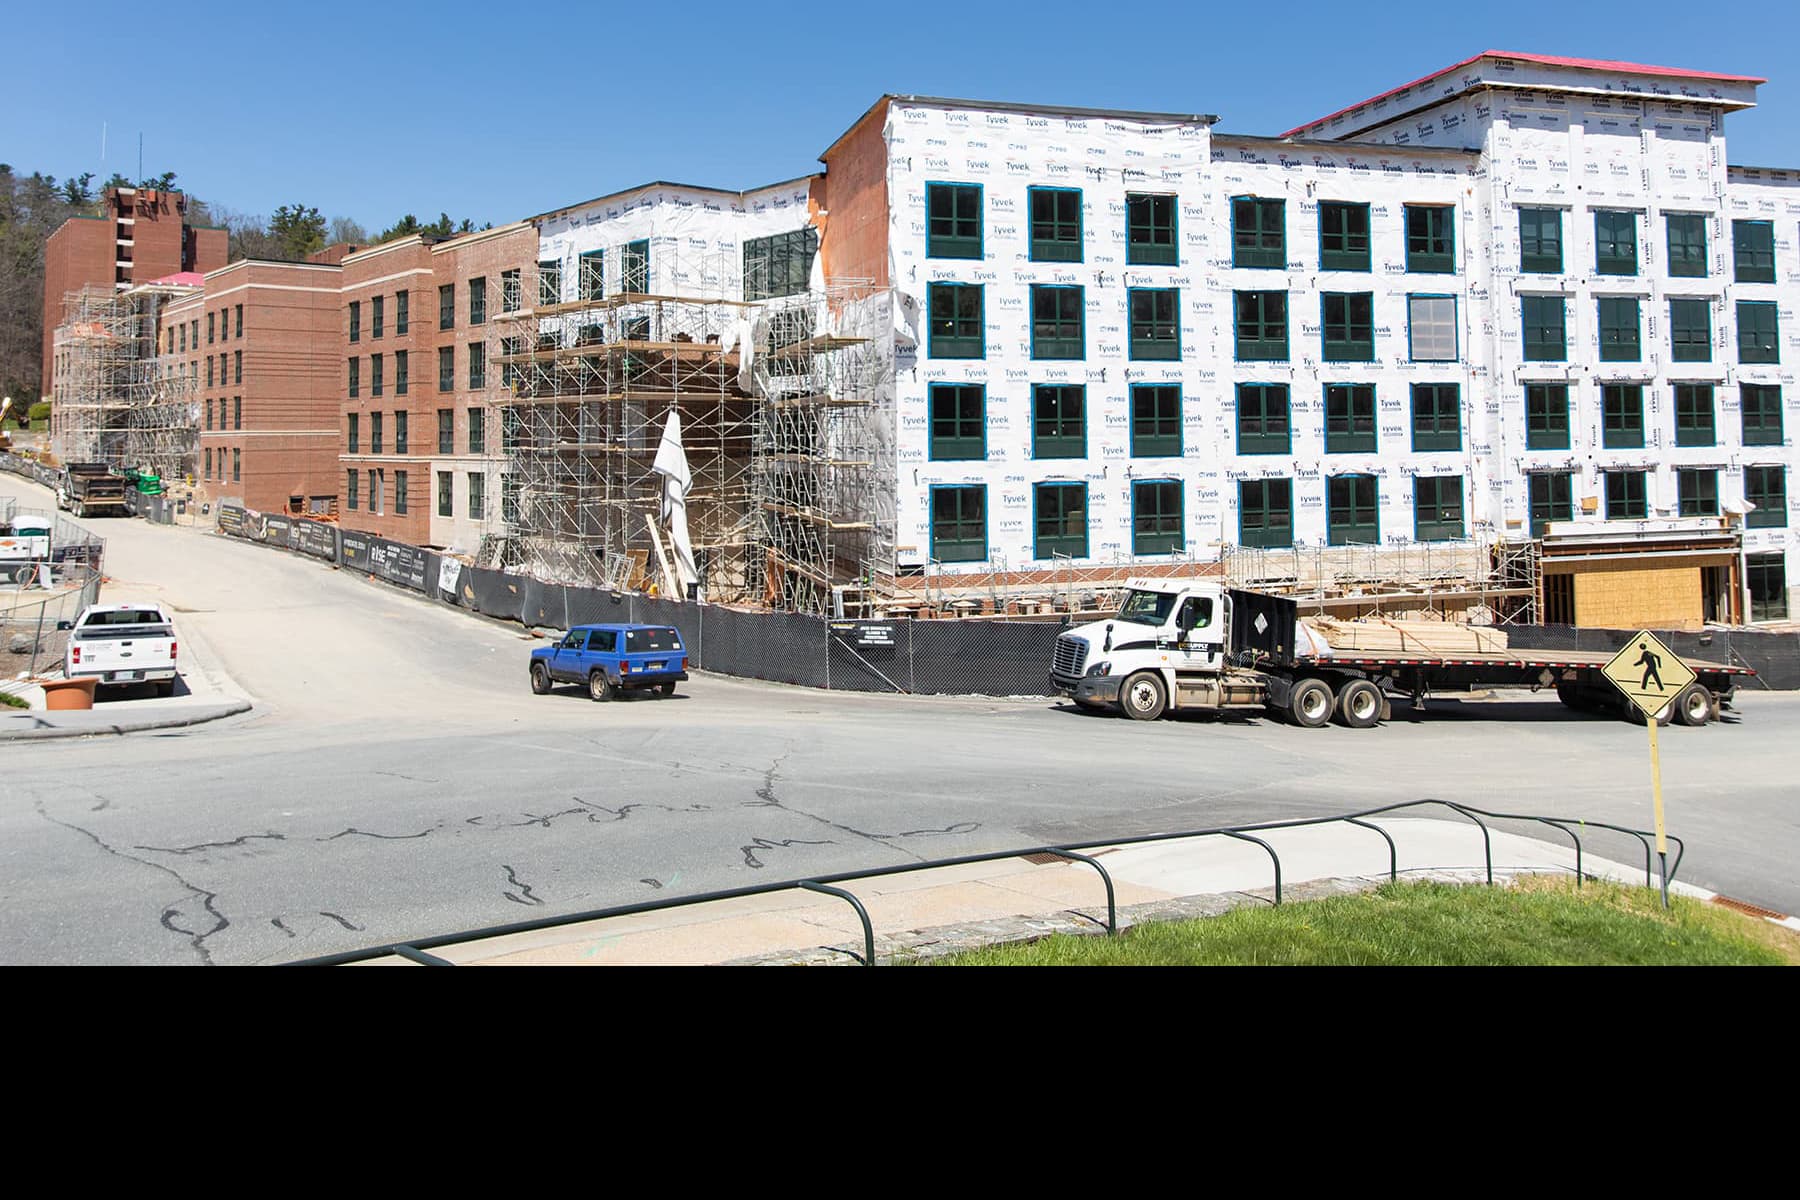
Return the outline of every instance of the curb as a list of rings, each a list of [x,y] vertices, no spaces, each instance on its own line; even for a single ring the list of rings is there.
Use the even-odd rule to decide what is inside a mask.
[[[169,717],[125,721],[115,724],[86,727],[51,727],[10,731],[0,728],[0,742],[117,735],[158,729],[187,727],[211,722],[251,711],[254,705],[249,700],[237,700],[221,706],[212,706],[200,713],[191,715],[174,714]]]

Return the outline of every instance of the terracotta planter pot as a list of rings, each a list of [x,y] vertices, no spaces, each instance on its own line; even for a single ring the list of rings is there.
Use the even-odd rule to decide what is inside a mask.
[[[92,678],[69,680],[49,681],[42,684],[47,710],[87,710],[93,707],[97,680]]]

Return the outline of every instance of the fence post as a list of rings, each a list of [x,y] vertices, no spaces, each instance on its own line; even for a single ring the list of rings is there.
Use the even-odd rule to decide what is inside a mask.
[[[30,674],[34,676],[37,674],[37,662],[41,640],[44,611],[48,603],[48,596],[39,604],[39,611],[34,638],[30,670]]]

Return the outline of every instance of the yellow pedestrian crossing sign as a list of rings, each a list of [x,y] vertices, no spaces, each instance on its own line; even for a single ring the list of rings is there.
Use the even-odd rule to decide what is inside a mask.
[[[1654,719],[1696,679],[1696,675],[1654,635],[1646,631],[1633,636],[1622,650],[1601,670],[1647,718]]]

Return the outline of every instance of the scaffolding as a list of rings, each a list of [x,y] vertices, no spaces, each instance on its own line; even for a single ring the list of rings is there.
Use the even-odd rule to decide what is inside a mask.
[[[193,289],[145,285],[122,293],[93,286],[66,295],[63,321],[54,335],[56,370],[50,433],[52,451],[63,462],[104,462],[115,468],[139,468],[171,480],[195,473],[199,434],[199,412],[192,377],[159,363],[157,341],[161,308],[171,299],[190,293]]]
[[[1538,606],[1538,542],[1478,536],[1462,540],[1267,549],[1230,545],[1221,554],[1221,570],[1229,585],[1293,596],[1303,615],[1432,617],[1481,624],[1535,623]]]

